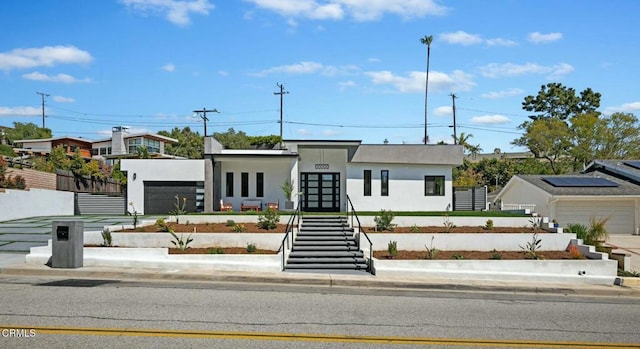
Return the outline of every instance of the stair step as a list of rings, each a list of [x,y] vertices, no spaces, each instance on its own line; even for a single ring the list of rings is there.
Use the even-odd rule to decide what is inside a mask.
[[[353,231],[353,228],[346,226],[307,226],[303,225],[300,229],[300,231],[321,231],[319,232],[326,231]]]
[[[306,246],[302,245],[294,246],[292,250],[294,252],[319,251],[318,252],[326,251],[343,252],[355,252],[360,251],[355,244],[346,245],[342,244],[343,245],[310,245]]]
[[[311,231],[303,230],[305,231],[300,231],[295,235],[300,236],[353,236],[353,232],[345,231]]]
[[[320,242],[325,241],[341,242],[350,241],[354,241],[355,243],[355,238],[351,236],[306,236],[302,236],[298,235],[294,241],[294,245],[297,243],[304,241],[316,241]]]
[[[306,269],[310,270],[314,269],[319,270],[367,270],[367,265],[363,263],[359,264],[291,264],[287,264],[284,270],[291,269]]]
[[[343,263],[347,264],[360,263],[367,263],[363,257],[315,257],[295,258],[291,257],[288,260],[287,264],[310,264],[308,263],[317,264],[339,264]]]
[[[330,257],[354,257],[363,258],[363,252],[359,251],[299,251],[292,251],[289,256],[289,258],[307,258]]]

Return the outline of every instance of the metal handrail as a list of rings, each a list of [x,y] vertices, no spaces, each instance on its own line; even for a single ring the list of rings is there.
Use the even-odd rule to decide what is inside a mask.
[[[350,198],[347,193],[347,200],[349,205],[347,207],[347,215],[348,217],[351,211],[351,226],[354,228],[353,221],[354,216],[358,224],[358,232],[356,237],[356,241],[358,250],[360,250],[360,233],[363,233],[365,237],[368,241],[370,245],[369,254],[370,252],[368,267],[368,272],[373,273],[373,258],[372,260],[373,254],[373,248],[372,243],[370,239],[366,233],[362,228],[361,223]]]
[[[298,205],[293,215],[291,215],[288,221],[287,225],[285,229],[285,235],[283,239],[279,248],[278,253],[282,250],[282,259],[281,270],[284,271],[286,260],[285,262],[286,255],[285,257],[285,252],[292,247],[295,237],[293,235],[294,231],[294,227],[298,227],[300,219],[301,213],[301,203],[300,205],[301,200],[299,199]],[[289,243],[289,233],[291,233],[291,243]],[[286,243],[286,250],[285,248],[285,241]],[[297,222],[295,221],[297,217]]]

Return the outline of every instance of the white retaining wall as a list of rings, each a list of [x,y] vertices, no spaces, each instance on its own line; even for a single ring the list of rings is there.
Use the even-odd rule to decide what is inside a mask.
[[[194,240],[189,245],[189,247],[197,248],[216,247],[245,247],[250,243],[255,244],[258,249],[265,249],[278,250],[284,237],[284,234],[262,233],[196,233],[191,236]],[[157,232],[153,233],[112,233],[112,245],[120,247],[132,247],[161,248],[176,247],[170,242],[175,240],[168,232]],[[101,245],[103,242],[101,232],[94,231],[92,232],[85,232],[84,239],[84,243],[90,245]],[[191,233],[175,233],[179,236],[182,235],[185,240]]]
[[[39,216],[74,216],[74,193],[61,191],[42,189],[19,190],[7,189],[3,189],[0,193],[0,221],[4,221]]]

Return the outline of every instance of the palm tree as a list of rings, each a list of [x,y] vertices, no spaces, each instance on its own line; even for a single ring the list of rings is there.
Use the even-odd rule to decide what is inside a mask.
[[[473,134],[465,134],[465,132],[461,132],[457,139],[455,144],[462,145],[464,150],[469,152],[469,148],[471,147],[471,145],[468,141],[473,137]]]
[[[428,142],[427,125],[427,107],[428,85],[429,73],[430,51],[430,46],[433,40],[433,36],[429,35],[422,38],[420,40],[421,43],[427,45],[427,62],[425,88],[425,117],[424,142],[425,146]]]

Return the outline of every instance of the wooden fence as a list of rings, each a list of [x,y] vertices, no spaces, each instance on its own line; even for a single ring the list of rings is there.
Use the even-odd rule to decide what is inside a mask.
[[[70,171],[56,170],[57,180],[56,190],[66,191],[88,193],[98,193],[121,194],[123,189],[120,183],[111,179],[103,179],[87,176],[76,176]]]

